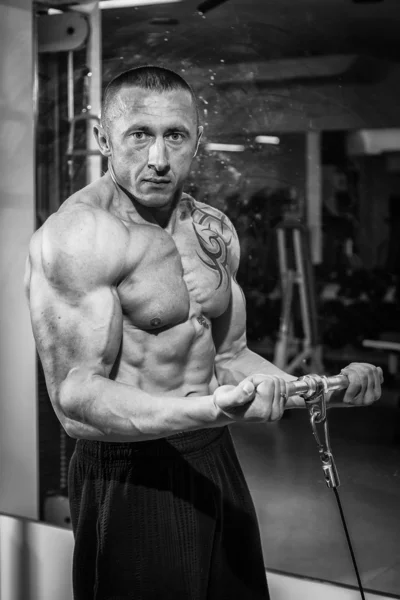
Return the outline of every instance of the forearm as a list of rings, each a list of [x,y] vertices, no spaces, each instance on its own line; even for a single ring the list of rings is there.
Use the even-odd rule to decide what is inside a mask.
[[[293,381],[298,378],[283,371],[270,362],[247,348],[229,360],[216,361],[218,381],[220,385],[227,384],[236,385],[246,377],[256,374],[275,375],[281,377],[287,381]]]
[[[247,348],[228,360],[216,360],[216,365],[217,377],[219,385],[229,384],[236,385],[246,378],[256,374],[274,375],[280,377],[286,381],[293,381],[297,379],[296,377],[283,371],[270,362]],[[304,400],[299,396],[291,396],[288,400],[285,408],[305,408]]]
[[[66,430],[71,437],[111,442],[132,442],[163,438],[178,432],[207,428],[224,426],[231,421],[216,409],[212,395],[204,396],[176,397],[152,395],[132,386],[116,382],[100,376],[89,377],[83,383],[78,376],[70,375],[63,388],[61,399],[61,408],[67,424]]]

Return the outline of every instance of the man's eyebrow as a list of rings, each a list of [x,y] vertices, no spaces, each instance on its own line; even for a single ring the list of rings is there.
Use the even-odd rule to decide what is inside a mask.
[[[151,133],[153,132],[152,128],[147,125],[143,123],[138,122],[133,124],[128,127],[124,133],[124,135],[128,135],[134,131],[141,131],[145,133]],[[168,134],[175,132],[180,132],[184,133],[190,137],[190,130],[185,126],[181,124],[170,124],[164,133]]]
[[[146,133],[150,133],[151,132],[151,128],[147,125],[146,125],[139,122],[131,125],[124,131],[125,135],[129,134],[134,131],[142,131]]]
[[[171,126],[167,128],[166,133],[180,132],[184,133],[189,136],[190,134],[190,133],[189,129],[185,126],[180,124],[181,125]]]

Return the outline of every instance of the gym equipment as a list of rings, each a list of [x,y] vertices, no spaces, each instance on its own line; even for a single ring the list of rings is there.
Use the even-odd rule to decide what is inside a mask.
[[[89,96],[91,72],[87,67],[84,77],[84,94],[82,112],[75,116],[74,105],[75,90],[74,81],[74,68],[73,51],[68,52],[68,114],[69,130],[67,151],[66,151],[68,166],[68,184],[69,188],[68,192],[71,196],[74,191],[74,179],[75,171],[74,167],[75,163],[75,157],[82,157],[97,156],[101,157],[100,151],[87,148],[76,148],[76,125],[80,122],[85,122],[89,125],[91,121],[99,122],[101,117],[90,112]]]
[[[68,471],[67,448],[67,435],[60,424],[60,461],[59,465],[60,469],[59,490],[55,492],[50,492],[48,493],[44,503],[44,520],[49,523],[67,528],[72,530],[69,502],[67,488],[67,475]]]
[[[398,373],[398,359],[400,351],[400,335],[393,332],[392,334],[381,335],[381,339],[363,339],[363,346],[366,348],[371,348],[379,350],[385,350],[388,354],[388,373],[393,376],[396,377]]]
[[[349,384],[349,379],[343,374],[331,377],[315,375],[306,375],[288,384],[288,396],[299,395],[303,397],[308,411],[313,435],[317,444],[319,454],[326,483],[328,487],[333,489],[336,498],[341,519],[356,576],[360,593],[362,600],[366,600],[361,580],[346,521],[337,488],[340,484],[339,476],[335,463],[330,444],[326,405],[326,394],[331,391],[335,390],[346,389]]]
[[[75,157],[84,157],[86,164],[86,184],[101,176],[101,154],[93,137],[91,123],[100,121],[101,97],[101,18],[98,3],[94,3],[90,0],[39,0],[38,7],[45,8],[61,6],[67,10],[61,14],[49,15],[39,14],[37,19],[38,41],[38,51],[42,53],[51,53],[68,52],[67,72],[68,88],[68,122],[69,126],[68,145],[66,152],[68,167],[68,194],[72,195],[75,170]],[[86,46],[86,63],[88,66],[84,75],[84,90],[81,114],[75,115],[74,52]],[[83,148],[76,148],[76,136],[77,124],[86,122],[85,143]]]
[[[86,17],[80,13],[72,11],[57,15],[40,15],[37,19],[37,28],[38,50],[41,53],[51,53],[77,50],[83,46],[89,34],[89,27]]]
[[[338,295],[349,301],[358,301],[383,302],[388,294],[393,289],[393,276],[387,271],[380,268],[375,268],[370,270],[360,269],[350,269],[338,279],[340,287]]]
[[[101,83],[101,20],[98,5],[90,0],[71,1],[57,0],[44,0],[37,3],[38,53],[67,53],[67,88],[68,136],[66,152],[68,171],[68,194],[74,193],[75,159],[82,156],[86,163],[86,184],[101,175],[101,153],[94,149],[95,142],[90,125],[92,121],[99,121],[100,115]],[[59,487],[54,491],[47,492],[43,508],[45,520],[59,526],[71,528],[67,488],[67,436],[63,428],[59,425],[60,454]],[[82,99],[82,108],[80,114],[75,114],[75,82],[77,75],[74,65],[74,52],[82,48],[86,51],[86,66],[83,71],[84,81]],[[41,14],[40,9],[61,6],[67,10],[61,14]],[[78,147],[78,127],[84,125],[82,148]],[[52,212],[46,209],[42,216],[44,221]],[[38,102],[38,84],[36,84],[34,101]],[[58,208],[61,198],[57,197],[54,209]],[[82,12],[76,12],[77,4]],[[49,401],[45,390],[45,401]]]
[[[327,347],[335,349],[341,348],[349,344],[356,348],[361,348],[365,337],[374,338],[378,335],[381,328],[381,315],[378,308],[365,301],[359,301],[347,304],[338,300],[330,300],[322,304],[320,310],[321,315],[320,320],[320,326],[322,338]]]
[[[318,339],[316,301],[314,289],[314,282],[307,228],[297,219],[288,218],[276,227],[279,258],[279,264],[282,292],[282,306],[280,326],[274,354],[274,364],[287,372],[292,373],[299,368],[305,371],[323,372],[322,357],[322,349]],[[300,316],[302,332],[302,348],[289,363],[289,356],[293,353],[293,349],[297,344],[298,340],[295,336],[294,325],[294,308],[293,303],[296,284],[298,288],[300,303]]]
[[[69,500],[67,496],[57,494],[51,495],[49,494],[45,501],[44,508],[44,519],[46,523],[69,529],[72,529],[69,504]]]

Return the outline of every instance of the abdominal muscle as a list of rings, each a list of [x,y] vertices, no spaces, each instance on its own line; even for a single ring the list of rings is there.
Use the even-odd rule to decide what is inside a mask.
[[[202,325],[196,317],[192,317],[185,322],[169,328],[153,331],[143,331],[132,326],[129,321],[124,321],[121,351],[109,377],[116,381],[136,387],[152,395],[164,396],[200,396],[212,394],[218,386],[214,370],[215,348],[211,331],[211,325]]]

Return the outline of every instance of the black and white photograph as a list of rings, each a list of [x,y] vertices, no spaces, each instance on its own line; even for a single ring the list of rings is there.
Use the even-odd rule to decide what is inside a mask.
[[[0,0],[0,273],[2,277],[0,315],[0,600],[400,600],[400,0]]]

